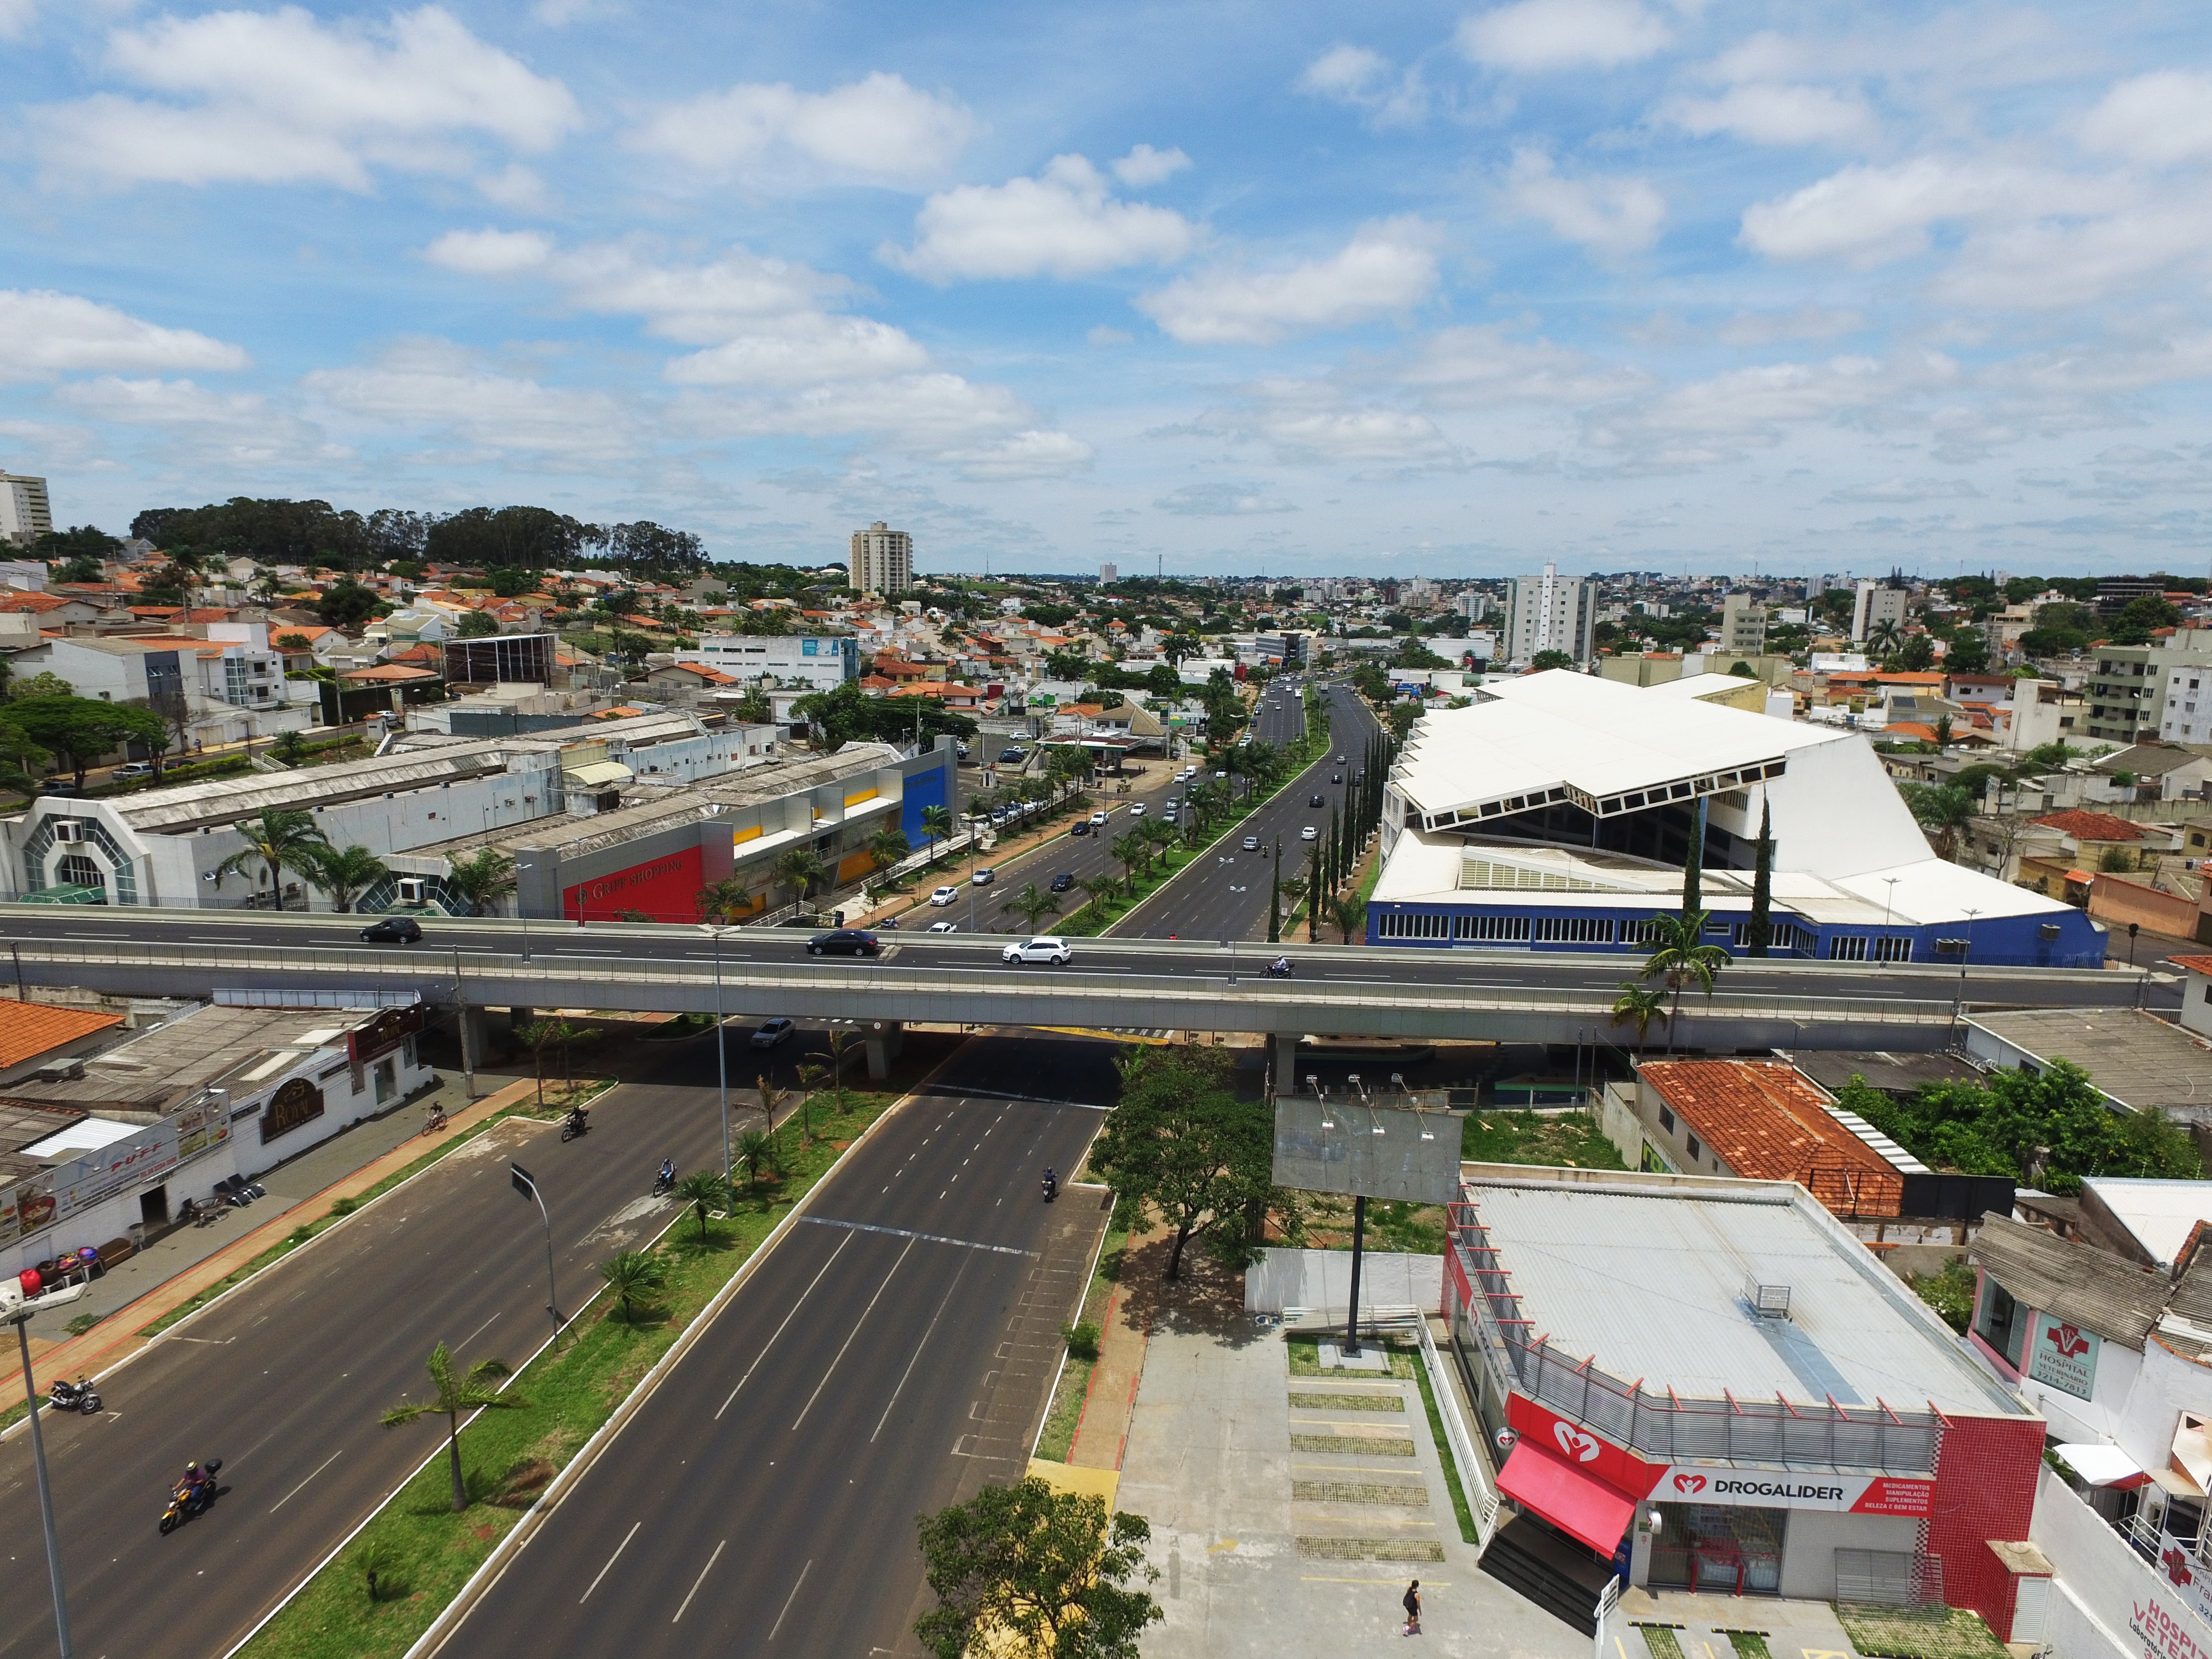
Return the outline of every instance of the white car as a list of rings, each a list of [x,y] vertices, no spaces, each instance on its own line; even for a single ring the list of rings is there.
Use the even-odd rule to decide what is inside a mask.
[[[930,924],[926,932],[933,934],[947,934],[957,933],[959,924],[948,921],[939,921]]]
[[[1007,945],[1002,951],[1002,961],[1008,963],[1041,963],[1054,965],[1064,965],[1072,959],[1072,950],[1065,940],[1058,937],[1041,936]]]
[[[1317,826],[1309,823],[1301,830],[1301,840],[1309,842],[1317,841],[1319,833]]]
[[[1109,812],[1103,810],[1093,811],[1090,816],[1089,822],[1094,827],[1104,826],[1109,821]]]
[[[1140,818],[1146,815],[1147,809],[1144,802],[1136,802],[1132,804],[1128,809],[1129,816],[1133,818]]]
[[[955,903],[959,896],[961,890],[957,886],[940,885],[933,890],[928,901],[930,906],[942,908]]]

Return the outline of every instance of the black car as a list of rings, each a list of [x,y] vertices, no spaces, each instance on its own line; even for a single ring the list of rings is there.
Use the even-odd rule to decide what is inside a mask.
[[[1315,808],[1325,806],[1325,800],[1323,795],[1319,793],[1314,793],[1310,799],[1310,806]]]
[[[386,917],[362,930],[359,938],[367,942],[412,944],[422,941],[423,935],[420,924],[413,917],[395,915]]]
[[[1069,833],[1073,836],[1088,836],[1091,832],[1091,826],[1087,819],[1079,819],[1071,826]]]
[[[1054,893],[1066,892],[1073,886],[1074,878],[1071,872],[1061,872],[1054,877],[1050,884],[1050,890]]]
[[[874,956],[880,954],[882,946],[873,934],[859,929],[839,928],[815,936],[807,945],[808,954],[817,957],[825,955]]]
[[[1332,784],[1340,784],[1343,781],[1342,774],[1333,774],[1330,781]]]

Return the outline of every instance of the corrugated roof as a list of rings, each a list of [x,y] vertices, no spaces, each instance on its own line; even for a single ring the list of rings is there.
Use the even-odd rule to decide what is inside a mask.
[[[1968,1252],[2021,1304],[2053,1314],[2109,1340],[2140,1349],[2158,1319],[2170,1285],[2165,1275],[2088,1243],[2061,1238],[2057,1234],[1993,1213],[1987,1214]]]
[[[1833,1212],[1893,1215],[1899,1213],[1903,1182],[1891,1164],[1828,1113],[1829,1097],[1793,1066],[1785,1062],[1714,1060],[1645,1061],[1638,1073],[1735,1173],[1746,1178],[1797,1182]]]
[[[316,1033],[341,1034],[381,1012],[377,1009],[273,1009],[216,1005],[202,1006],[149,1030],[128,1042],[86,1060],[84,1077],[50,1083],[24,1082],[9,1086],[9,1097],[29,1104],[160,1113],[202,1088],[216,1085],[283,1050],[319,1048]]]
[[[0,1070],[9,1069],[94,1033],[123,1024],[120,1015],[23,1001],[0,1002]]]
[[[2043,1009],[1974,1014],[1967,1020],[2044,1064],[2063,1058],[2083,1068],[2099,1090],[2126,1107],[2137,1109],[2212,1107],[2212,1045],[2145,1010]]]
[[[1642,1379],[1648,1391],[1716,1400],[1723,1395],[1819,1406],[1831,1395],[1840,1403],[1911,1408],[1930,1402],[1948,1412],[2016,1415],[2021,1409],[1953,1343],[1905,1285],[1811,1201],[1771,1185],[1608,1186],[1590,1182],[1484,1177],[1468,1186],[1533,1327],[1559,1352],[1589,1358],[1617,1377]],[[1790,1286],[1790,1318],[1763,1322],[1747,1311],[1741,1297],[1747,1279]]]

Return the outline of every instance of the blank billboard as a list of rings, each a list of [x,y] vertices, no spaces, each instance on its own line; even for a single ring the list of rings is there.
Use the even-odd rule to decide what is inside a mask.
[[[1455,1202],[1459,1195],[1462,1118],[1446,1114],[1302,1097],[1279,1097],[1276,1106],[1273,1180],[1279,1186],[1301,1190],[1434,1204]]]

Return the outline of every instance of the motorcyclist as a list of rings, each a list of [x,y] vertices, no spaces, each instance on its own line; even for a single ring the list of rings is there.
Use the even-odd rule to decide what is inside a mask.
[[[1056,1196],[1057,1186],[1056,1176],[1051,1166],[1046,1166],[1042,1177],[1042,1188],[1045,1197],[1049,1200]]]
[[[1277,957],[1270,966],[1270,972],[1278,975],[1287,976],[1291,973],[1291,963],[1286,954]]]
[[[568,1115],[568,1122],[574,1131],[580,1133],[588,1128],[588,1116],[586,1109],[583,1105],[578,1104],[572,1107]]]
[[[189,1505],[201,1502],[207,1488],[212,1484],[212,1476],[198,1461],[188,1462],[186,1470],[177,1488],[177,1495],[180,1502]]]
[[[672,1159],[665,1158],[659,1168],[657,1179],[659,1185],[663,1188],[672,1188],[675,1181],[675,1168]]]

